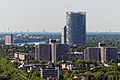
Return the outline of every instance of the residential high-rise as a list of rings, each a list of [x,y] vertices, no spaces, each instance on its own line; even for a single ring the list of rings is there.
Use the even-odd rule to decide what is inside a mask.
[[[12,45],[14,42],[13,35],[11,34],[6,34],[5,37],[4,41],[5,39],[5,45]]]
[[[114,47],[105,47],[105,45],[106,44],[102,43],[103,44],[99,43],[99,47],[87,47],[84,52],[84,59],[87,61],[94,59],[97,59],[95,60],[100,61],[104,63],[104,62],[117,59],[118,57],[119,59],[118,49]]]
[[[38,62],[46,60],[50,61],[55,62],[63,60],[64,60],[68,59],[66,57],[69,50],[69,46],[66,44],[56,43],[56,41],[55,40],[51,40],[51,42],[49,43],[43,44],[39,44],[35,45],[35,60],[40,61]]]
[[[106,59],[107,61],[114,60],[119,58],[118,49],[115,47],[106,47],[105,50],[106,55]]]
[[[60,43],[56,44],[56,61],[66,60],[67,59],[66,56],[67,58],[67,54],[69,51],[69,46],[66,44],[58,44]]]
[[[51,46],[52,60],[52,62],[61,61],[62,60],[66,60],[67,58],[66,59],[67,55],[67,54],[69,50],[69,46],[67,44],[53,43],[52,42]]]
[[[49,44],[38,44],[40,45],[36,45],[35,50],[35,60],[40,61],[48,60],[51,61],[51,45]]]
[[[67,34],[67,43],[70,45],[85,45],[86,39],[86,13],[84,12],[67,12],[66,15],[66,20]]]
[[[100,47],[101,51],[101,62],[104,62],[117,59],[118,57],[119,59],[118,49],[114,47]]]
[[[91,61],[89,60],[96,59],[98,61],[102,60],[101,59],[101,52],[99,51],[101,51],[99,47],[87,47],[84,52],[84,59],[87,61]]]

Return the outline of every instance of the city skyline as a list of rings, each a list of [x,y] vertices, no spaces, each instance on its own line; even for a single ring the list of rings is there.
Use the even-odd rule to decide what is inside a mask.
[[[37,31],[35,32],[41,31],[58,32],[60,32],[62,27],[65,25],[66,21],[66,12],[69,11],[77,11],[75,12],[85,11],[87,16],[86,15],[86,19],[87,25],[86,26],[87,32],[93,32],[100,31],[104,32],[109,31],[116,32],[120,32],[119,28],[120,24],[119,22],[120,20],[120,15],[119,17],[120,11],[119,9],[118,11],[120,1],[118,0],[115,1],[111,0],[98,0],[87,1],[79,0],[74,1],[56,0],[51,0],[53,1],[45,0],[6,0],[1,0],[0,3],[0,32],[4,32],[11,31],[15,32],[16,31],[28,31],[32,32]]]

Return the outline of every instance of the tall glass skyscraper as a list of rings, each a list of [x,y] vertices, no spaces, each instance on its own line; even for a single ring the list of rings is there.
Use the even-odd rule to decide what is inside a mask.
[[[70,45],[85,45],[86,39],[86,13],[84,12],[67,12],[66,15],[66,20],[67,34],[67,43]]]

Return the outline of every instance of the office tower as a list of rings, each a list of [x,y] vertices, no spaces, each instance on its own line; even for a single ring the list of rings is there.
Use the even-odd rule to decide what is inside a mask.
[[[86,13],[84,12],[67,12],[66,15],[66,19],[67,17],[66,21],[67,33],[67,43],[70,45],[85,45],[86,39]]]
[[[99,47],[87,47],[84,52],[84,59],[87,61],[93,60],[94,59],[98,61],[102,60],[101,59],[101,51]]]
[[[52,53],[51,51],[52,55],[52,62],[58,62],[56,61],[66,60],[67,58],[66,59],[67,55],[67,54],[69,50],[69,46],[66,44],[52,43],[51,45],[51,49]]]
[[[40,61],[48,60],[51,61],[51,45],[49,44],[38,44],[40,45],[36,45],[35,50],[35,60]]]
[[[65,25],[62,29],[61,34],[62,32],[61,37],[61,43],[64,44],[66,43],[66,30],[67,30]]]
[[[5,45],[13,45],[14,41],[13,35],[11,34],[6,34],[5,37],[4,41],[5,39]]]

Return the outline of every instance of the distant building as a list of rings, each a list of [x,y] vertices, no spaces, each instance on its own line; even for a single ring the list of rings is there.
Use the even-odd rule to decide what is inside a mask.
[[[104,42],[100,43],[99,41],[98,46],[100,49],[101,54],[100,52],[101,58],[101,62],[103,62],[103,64],[106,60],[106,54],[105,49],[106,51],[105,47],[106,47]]]
[[[14,53],[14,57],[15,59],[19,59],[21,61],[29,61],[30,60],[32,55],[29,53]]]
[[[69,46],[66,44],[55,43],[57,42],[52,40],[53,41],[49,43],[51,44],[42,44],[36,45],[35,50],[35,60],[39,61],[43,61],[46,60],[54,62],[62,60],[66,60],[66,58],[68,51]]]
[[[113,59],[113,60],[119,58],[119,56],[118,49],[114,47],[105,47],[105,44],[100,44],[99,42],[99,47],[87,47],[84,52],[84,59],[87,61],[94,59],[95,59],[104,63],[104,62],[109,61]]]
[[[60,39],[49,39],[49,43],[51,44],[52,43],[60,43]]]
[[[24,70],[29,73],[31,70],[36,69],[40,69],[43,64],[39,64],[38,62],[38,64],[34,64],[30,63],[31,64],[27,63],[29,64],[23,64],[23,66],[21,65],[18,67]],[[48,66],[48,64],[44,65],[47,66]]]
[[[102,63],[106,62],[106,53],[105,49],[106,51],[105,47],[100,47],[101,53],[101,62],[104,62]]]
[[[11,34],[6,34],[4,39],[5,41],[5,45],[13,45],[14,41],[13,35]]]
[[[64,44],[66,43],[66,33],[67,29],[65,25],[62,29],[61,34],[62,32],[61,37],[61,43]]]
[[[19,54],[19,59],[25,61],[29,61],[31,58],[30,54],[28,53],[23,53]]]
[[[112,59],[114,60],[118,58],[119,58],[118,49],[114,47],[107,47],[105,48],[106,54],[106,60],[109,61]]]
[[[14,58],[19,58],[19,54],[18,53],[14,53]]]
[[[101,59],[101,58],[100,54],[101,56],[100,48],[99,47],[87,47],[84,52],[84,59],[87,61],[91,61],[89,60],[96,59],[98,61],[102,60]]]
[[[67,54],[69,51],[69,46],[66,44],[56,44],[56,60],[58,61],[62,60],[66,60]]]
[[[61,67],[63,69],[72,70],[76,70],[76,67],[74,63],[72,64],[69,62],[64,62],[66,61],[62,62]]]
[[[82,60],[84,57],[84,56],[83,52],[71,52],[67,53],[67,55],[69,57],[66,57],[67,59],[68,60],[81,58]]]
[[[40,71],[41,77],[48,79],[46,78],[50,77],[54,77],[58,79],[59,79],[59,73],[60,75],[59,68],[60,67],[57,67],[53,68],[41,68]]]
[[[52,43],[51,45],[52,57],[52,62],[54,62],[62,60],[66,60],[66,57],[69,50],[68,51],[69,47],[67,44],[63,44],[55,43],[57,44]]]
[[[67,35],[67,43],[70,45],[85,45],[86,41],[86,12],[67,12],[66,15],[67,20],[66,18]]]
[[[74,70],[75,69],[75,65],[72,64],[68,64],[66,67],[66,69],[70,70]]]
[[[40,61],[42,61],[46,60],[51,61],[51,44],[38,44],[37,46],[36,44],[35,51],[35,60]]]

